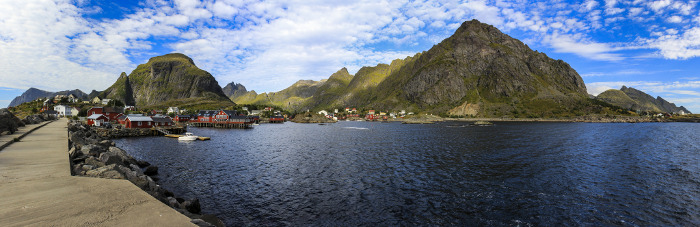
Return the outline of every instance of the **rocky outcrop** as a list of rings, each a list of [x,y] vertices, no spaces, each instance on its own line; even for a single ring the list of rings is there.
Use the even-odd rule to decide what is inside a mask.
[[[231,82],[222,88],[223,93],[232,100],[236,99],[236,98],[246,94],[247,93],[247,89],[243,85],[239,83]]]
[[[68,125],[69,141],[69,156],[71,163],[71,171],[72,175],[112,179],[123,179],[129,181],[163,203],[173,208],[191,218],[193,223],[202,226],[223,226],[223,224],[219,219],[212,215],[202,215],[200,203],[198,199],[193,199],[187,200],[175,197],[173,193],[163,188],[156,183],[158,171],[157,167],[153,166],[146,162],[136,160],[125,151],[115,146],[115,143],[99,135],[96,131],[80,122],[75,122],[71,121]]]
[[[27,116],[23,119],[21,120],[26,124],[36,124],[41,123],[47,121],[55,120],[57,118],[53,115],[50,115],[43,113],[39,114],[36,114]]]
[[[185,104],[205,100],[211,100],[229,104],[233,104],[223,92],[215,78],[208,72],[198,68],[194,63],[192,59],[182,54],[176,53],[150,58],[148,62],[140,65],[127,76],[124,72],[114,84],[99,95],[102,97],[119,100],[123,102],[127,99],[132,98],[136,105],[141,107],[162,105],[167,101],[177,101],[177,104]],[[132,92],[131,97],[127,93]]]
[[[4,109],[0,109],[0,134],[5,134],[3,133],[12,134],[17,131],[18,128],[24,126],[25,124],[23,121],[18,118],[7,109],[3,108]]]
[[[298,114],[290,121],[297,123],[334,123],[337,121],[330,119],[329,119],[324,116],[320,114],[312,113],[309,112],[305,113]]]

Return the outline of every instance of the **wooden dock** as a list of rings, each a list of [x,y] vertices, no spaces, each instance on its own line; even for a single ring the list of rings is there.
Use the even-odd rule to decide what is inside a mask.
[[[225,122],[219,123],[199,122],[190,122],[189,125],[197,127],[204,127],[225,128],[233,128],[246,129],[251,128],[251,123],[233,123]]]

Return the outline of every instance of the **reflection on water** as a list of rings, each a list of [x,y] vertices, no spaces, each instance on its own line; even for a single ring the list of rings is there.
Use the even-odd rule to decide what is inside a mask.
[[[264,124],[249,130],[189,128],[195,135],[212,137],[212,141],[179,142],[175,139],[160,137],[118,139],[117,144],[138,159],[146,160],[160,167],[160,184],[182,196],[200,198],[205,213],[217,214],[229,225],[330,225],[334,226],[361,225],[528,225],[700,225],[700,128],[698,124],[674,123],[619,124],[564,123],[498,123],[492,127],[451,127],[454,123],[427,125],[404,125],[396,123],[340,122],[326,125],[306,124]]]

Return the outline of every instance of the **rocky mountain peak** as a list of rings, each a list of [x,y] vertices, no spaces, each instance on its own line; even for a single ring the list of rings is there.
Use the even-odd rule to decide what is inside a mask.
[[[230,105],[232,104],[223,92],[215,78],[208,72],[197,67],[191,58],[183,54],[177,53],[173,53],[150,58],[148,62],[140,65],[127,76],[123,72],[115,83],[103,92],[100,96],[108,98],[120,100],[126,103],[132,100],[135,105],[140,106],[156,106],[165,105],[166,101],[175,100],[167,105],[173,105],[177,103],[186,103],[204,98],[212,102],[219,102],[223,105]]]

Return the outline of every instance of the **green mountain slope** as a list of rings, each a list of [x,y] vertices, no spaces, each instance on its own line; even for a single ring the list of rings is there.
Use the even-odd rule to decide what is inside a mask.
[[[595,98],[623,108],[635,111],[658,113],[678,113],[682,111],[686,113],[690,113],[684,106],[678,107],[674,104],[667,101],[660,97],[655,98],[642,91],[630,87],[622,86],[621,90],[611,89],[600,94]]]
[[[536,116],[556,116],[561,114],[578,112],[592,105],[588,100],[584,83],[576,71],[563,61],[551,59],[544,54],[532,50],[521,42],[502,33],[495,27],[472,20],[462,24],[455,34],[428,50],[402,60],[395,60],[390,65],[380,64],[374,67],[365,67],[359,70],[345,88],[334,86],[331,92],[316,94],[305,102],[302,106],[309,109],[326,109],[353,106],[387,110],[403,109],[418,112],[454,115],[472,115],[488,117],[499,116],[513,116],[517,117]]]
[[[114,84],[100,94],[100,97],[120,100],[124,102],[133,102],[139,107],[195,106],[230,106],[234,105],[223,92],[214,77],[206,71],[199,69],[189,57],[178,53],[174,53],[151,58],[147,63],[140,65],[127,76],[124,72]]]

